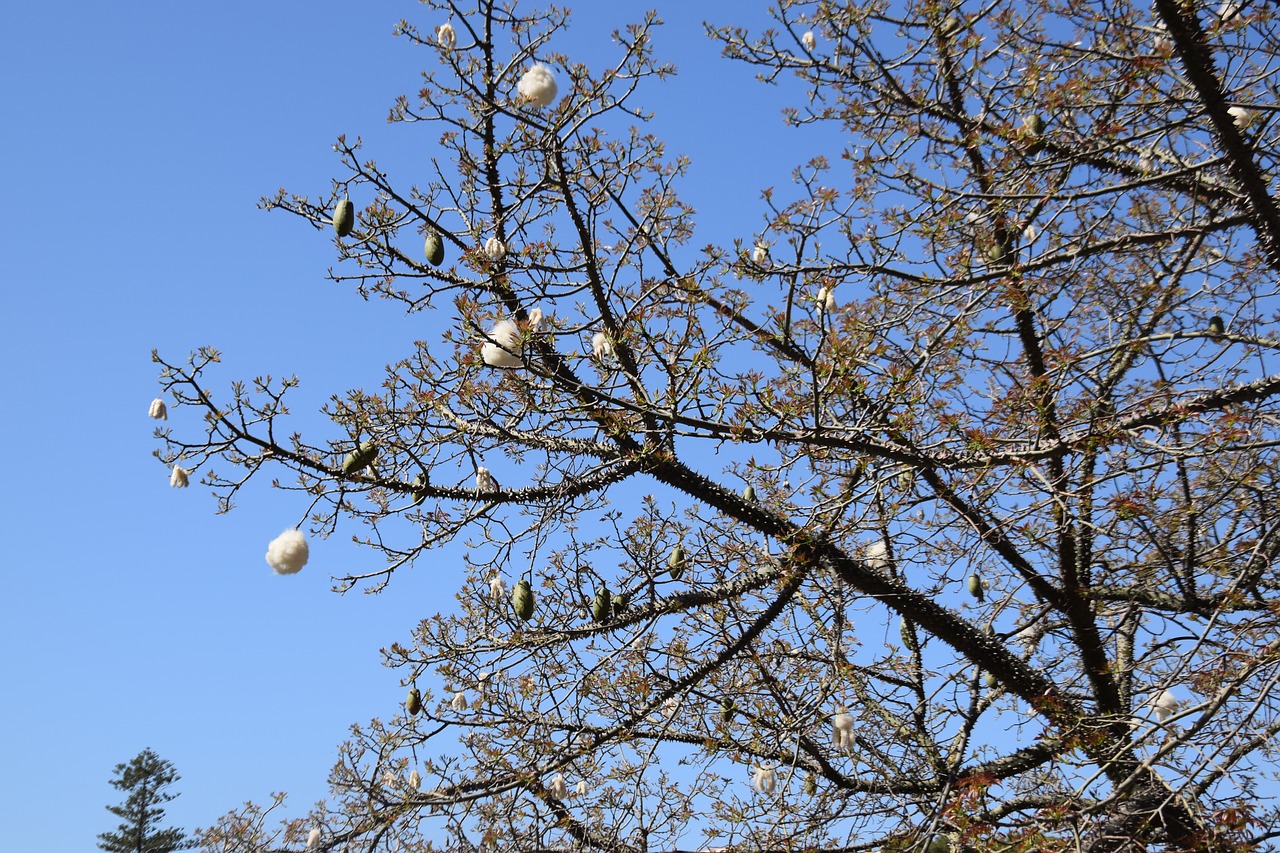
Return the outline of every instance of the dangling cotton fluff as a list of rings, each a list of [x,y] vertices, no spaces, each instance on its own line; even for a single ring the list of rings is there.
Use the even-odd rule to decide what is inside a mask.
[[[175,464],[171,470],[170,486],[174,488],[188,488],[190,471]]]
[[[563,799],[567,798],[567,785],[563,775],[558,774],[551,781],[548,787],[548,793],[553,797],[557,799]]]
[[[313,850],[318,846],[321,835],[321,830],[318,828],[314,828],[310,830],[307,838],[306,847],[307,850]]]
[[[486,242],[484,248],[485,253],[490,260],[496,262],[500,261],[505,257],[507,250],[505,243],[495,236],[491,236]]]
[[[585,780],[580,780],[575,787],[575,796],[586,796],[588,793],[588,786]]]
[[[882,571],[887,570],[890,566],[888,551],[888,546],[886,540],[880,539],[867,545],[864,551],[864,560],[870,569]]]
[[[408,778],[408,785],[410,789],[415,790],[420,789],[421,783],[421,776],[418,770],[414,769],[410,774]]]
[[[594,334],[592,340],[592,349],[594,357],[598,360],[613,356],[614,352],[612,344],[608,336],[605,332],[601,331]]]
[[[1152,705],[1157,719],[1161,724],[1168,720],[1178,709],[1179,702],[1171,691],[1166,689],[1153,699]]]
[[[1235,0],[1225,0],[1225,2],[1221,3],[1217,11],[1217,15],[1221,22],[1225,23],[1237,16],[1241,8],[1240,3]]]
[[[157,398],[152,401],[149,410],[149,416],[154,419],[161,420],[167,420],[167,408],[162,398]]]
[[[476,686],[479,696],[479,702],[487,697],[490,685],[491,673],[487,671],[482,671],[477,677]]]
[[[823,286],[818,292],[817,299],[827,313],[831,313],[835,311],[837,306],[833,291]]]
[[[506,589],[504,581],[500,575],[496,574],[490,580],[489,584],[491,600],[495,602],[506,602]]]
[[[854,746],[854,736],[853,731],[854,717],[842,706],[832,718],[833,734],[833,741],[835,748],[840,750],[849,749]]]
[[[483,361],[490,367],[506,369],[523,367],[523,360],[520,355],[522,349],[520,329],[514,321],[505,319],[498,322],[487,334],[488,341],[482,346],[481,353]]]
[[[768,263],[769,257],[768,247],[758,242],[753,248],[751,255],[751,259],[757,266],[764,266]]]
[[[456,32],[450,23],[446,22],[438,27],[436,33],[437,43],[443,48],[447,50],[453,49],[456,45]]]
[[[394,772],[388,770],[383,773],[382,782],[385,787],[394,787],[397,781],[397,778]]]
[[[754,769],[753,778],[753,785],[757,791],[768,794],[772,794],[776,790],[777,778],[777,774],[775,769],[771,767],[759,767]]]
[[[1245,129],[1251,125],[1254,119],[1254,113],[1250,110],[1246,108],[1238,106],[1234,106],[1227,109],[1228,114],[1232,117],[1233,122],[1238,129]]]
[[[499,490],[499,485],[488,469],[483,466],[478,466],[476,473],[476,490],[479,492],[490,492]]]
[[[309,557],[309,547],[304,536],[300,530],[295,528],[286,530],[270,542],[266,554],[266,560],[276,574],[287,575],[296,573],[304,567]]]
[[[801,41],[806,51],[812,52],[816,47],[816,37],[812,31],[807,31],[801,36]]]
[[[455,693],[450,705],[452,711],[460,713],[467,710],[468,706],[467,700],[464,693],[460,691]]]
[[[546,66],[540,63],[536,63],[523,75],[518,84],[518,93],[537,107],[545,107],[551,105],[556,99],[558,88],[551,70]]]

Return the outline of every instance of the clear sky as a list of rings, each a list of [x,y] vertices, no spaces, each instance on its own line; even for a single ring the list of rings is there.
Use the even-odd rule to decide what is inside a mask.
[[[97,833],[116,828],[104,806],[123,797],[108,785],[112,767],[150,746],[182,774],[170,821],[191,831],[248,800],[287,790],[295,815],[326,794],[326,776],[349,724],[394,714],[404,695],[396,673],[381,668],[378,648],[403,639],[422,617],[449,607],[462,575],[458,550],[441,552],[379,596],[330,593],[329,576],[381,560],[350,545],[350,524],[328,541],[312,541],[312,561],[299,576],[276,577],[263,560],[267,541],[302,517],[299,499],[255,483],[232,514],[219,517],[207,489],[170,490],[146,408],[158,390],[152,347],[176,361],[196,345],[214,345],[225,354],[216,385],[267,373],[302,377],[292,408],[304,429],[331,393],[378,383],[383,365],[406,353],[431,318],[404,317],[396,304],[368,302],[323,277],[334,256],[330,240],[287,215],[256,210],[257,200],[281,187],[315,196],[339,170],[331,145],[339,133],[364,136],[367,156],[396,163],[404,184],[418,179],[406,165],[436,144],[436,129],[386,125],[394,96],[416,91],[422,54],[391,33],[400,17],[432,30],[436,24],[416,2],[97,2],[7,3],[0,29],[0,107],[6,200],[0,209],[4,263],[2,359],[7,415],[0,422],[5,456],[3,565],[0,729],[6,733],[5,849],[35,852],[95,849]],[[599,68],[613,56],[608,32],[655,6],[666,21],[656,51],[680,66],[680,76],[645,90],[640,101],[659,114],[651,127],[694,161],[684,198],[700,211],[697,244],[748,236],[760,224],[758,193],[814,153],[813,136],[782,127],[778,92],[755,81],[751,69],[723,62],[700,22],[760,24],[765,2],[585,2],[576,2],[575,25],[553,48]],[[170,414],[179,430],[191,412]]]

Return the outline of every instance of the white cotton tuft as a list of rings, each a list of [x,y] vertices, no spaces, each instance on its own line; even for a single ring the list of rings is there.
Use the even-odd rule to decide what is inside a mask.
[[[453,698],[450,705],[452,710],[460,713],[467,710],[468,706],[467,700],[464,693],[458,690]]]
[[[521,350],[521,332],[513,320],[500,320],[489,332],[487,336],[489,340],[483,346],[481,352],[482,358],[487,366],[502,369],[510,369],[523,367],[523,360],[519,354]]]
[[[171,470],[170,486],[174,488],[188,488],[190,471],[175,464]]]
[[[816,37],[812,31],[807,31],[801,36],[801,41],[804,47],[807,51],[812,52],[816,47]]]
[[[588,786],[585,780],[580,780],[575,787],[575,796],[586,796],[588,793]]]
[[[1176,713],[1179,703],[1175,696],[1170,690],[1166,689],[1156,696],[1152,703],[1158,722],[1163,723]]]
[[[1250,110],[1246,108],[1238,106],[1229,107],[1227,111],[1232,118],[1235,125],[1238,129],[1246,129],[1251,125],[1254,119],[1254,113]]]
[[[568,793],[566,781],[561,773],[556,775],[552,780],[548,788],[549,795],[557,799],[565,799]]]
[[[605,332],[598,332],[593,335],[592,342],[592,349],[594,357],[598,360],[613,356],[614,352],[612,344],[608,336]]]
[[[321,835],[321,830],[318,828],[314,828],[310,830],[307,838],[306,847],[307,850],[313,850],[318,846]]]
[[[771,767],[759,767],[754,769],[753,784],[756,789],[762,793],[771,794],[776,790],[777,778],[777,774],[775,769]]]
[[[546,66],[540,63],[535,63],[521,78],[518,84],[518,93],[537,107],[545,107],[551,105],[556,99],[558,88],[551,70]]]
[[[285,575],[297,573],[306,565],[309,557],[309,547],[301,530],[294,528],[286,530],[270,542],[266,554],[266,561],[276,574]]]
[[[767,265],[769,258],[768,248],[763,244],[757,243],[753,248],[751,255],[751,259],[756,265],[761,266]]]
[[[491,236],[486,242],[484,248],[485,253],[490,260],[496,262],[501,261],[505,256],[508,250],[504,242],[495,236]]]
[[[450,23],[446,22],[438,27],[436,33],[437,43],[443,48],[447,50],[453,49],[456,45],[456,32]]]
[[[528,314],[528,327],[531,332],[537,332],[540,328],[544,316],[540,307],[534,307]]]
[[[149,416],[154,419],[161,420],[167,420],[167,408],[162,398],[157,398],[152,401],[149,410]]]
[[[818,290],[817,299],[819,303],[827,313],[831,313],[835,311],[837,306],[833,290],[823,287]]]
[[[491,600],[495,602],[505,602],[506,598],[506,589],[504,581],[500,575],[496,574],[490,580],[489,584]]]
[[[842,706],[832,718],[834,746],[838,749],[848,749],[854,747],[854,736],[853,732],[854,718]]]
[[[874,570],[884,571],[888,569],[890,565],[888,553],[888,545],[885,540],[881,539],[867,545],[864,551],[864,559],[868,567]]]
[[[408,778],[408,784],[411,790],[418,790],[421,785],[421,777],[418,770],[414,769],[410,774]]]
[[[499,485],[488,469],[483,466],[478,466],[476,473],[476,490],[479,492],[490,492],[499,490]]]

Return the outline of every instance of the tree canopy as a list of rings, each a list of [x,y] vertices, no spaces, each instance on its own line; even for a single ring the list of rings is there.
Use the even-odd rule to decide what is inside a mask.
[[[115,778],[110,781],[111,786],[128,793],[127,799],[119,805],[107,806],[107,810],[122,820],[115,832],[106,832],[99,835],[99,848],[114,853],[165,853],[190,847],[183,829],[162,827],[165,817],[164,804],[179,796],[168,789],[181,779],[172,764],[149,749],[145,749],[127,763],[118,764],[113,771]]]
[[[616,64],[596,70],[561,52],[568,13],[524,4],[429,0],[397,31],[423,51],[421,91],[395,101],[390,118],[435,147],[428,168],[405,185],[340,136],[338,177],[318,195],[280,193],[263,200],[334,240],[334,280],[444,321],[366,388],[334,394],[323,430],[303,435],[287,409],[293,377],[214,388],[215,348],[159,363],[176,424],[160,431],[163,461],[198,473],[228,509],[239,490],[265,479],[293,493],[312,536],[355,531],[375,565],[335,579],[338,588],[386,590],[446,542],[468,542],[455,610],[430,616],[385,652],[411,692],[402,714],[355,727],[332,774],[333,801],[275,827],[261,805],[233,812],[203,838],[208,849],[594,850],[1254,850],[1271,844],[1280,669],[1275,350],[1280,221],[1275,204],[1278,12],[1272,4],[1106,3],[779,2],[767,31],[708,25],[723,52],[790,96],[795,133],[835,130],[828,156],[760,171],[761,197],[726,245],[699,241],[698,199],[681,195],[687,162],[644,129],[647,90],[668,75],[656,13],[616,33]],[[307,545],[296,532],[272,545],[277,572],[302,569]]]

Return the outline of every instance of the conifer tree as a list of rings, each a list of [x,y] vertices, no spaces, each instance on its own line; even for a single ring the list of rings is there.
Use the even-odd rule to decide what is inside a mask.
[[[115,853],[165,853],[190,847],[184,831],[179,828],[161,828],[165,815],[164,804],[179,796],[167,790],[181,778],[170,762],[161,758],[149,748],[144,750],[128,763],[117,764],[113,772],[116,777],[109,784],[129,794],[122,804],[106,806],[107,810],[122,820],[116,831],[99,834],[100,849]]]

